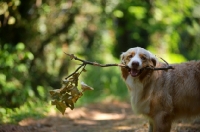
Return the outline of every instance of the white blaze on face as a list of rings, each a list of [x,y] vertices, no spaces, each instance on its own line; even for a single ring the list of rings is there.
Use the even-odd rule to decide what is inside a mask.
[[[139,49],[135,49],[135,54],[131,59],[127,65],[128,65],[128,67],[132,68],[132,63],[136,62],[140,64],[139,65],[138,69],[143,68],[141,67],[142,65],[142,61],[139,55]]]

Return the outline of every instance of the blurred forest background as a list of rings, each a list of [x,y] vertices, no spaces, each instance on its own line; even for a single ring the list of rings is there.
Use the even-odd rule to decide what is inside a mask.
[[[62,78],[73,72],[80,62],[71,61],[63,52],[72,53],[83,59],[103,63],[119,63],[119,57],[121,53],[129,48],[137,46],[149,49],[158,56],[162,57],[170,63],[196,59],[200,59],[200,0],[1,0],[0,3],[0,95],[0,117],[11,112],[10,108],[15,110],[15,113],[25,113],[36,112],[32,114],[38,115],[37,108],[49,105],[49,90],[60,88]],[[106,68],[87,66],[87,72],[82,74],[81,79],[89,85],[94,87],[95,91],[87,92],[78,102],[78,104],[88,103],[92,101],[101,101],[107,97],[121,99],[127,99],[128,95],[127,90],[120,77],[120,71],[118,67]],[[9,119],[5,117],[1,121]],[[43,105],[46,101],[47,105]]]

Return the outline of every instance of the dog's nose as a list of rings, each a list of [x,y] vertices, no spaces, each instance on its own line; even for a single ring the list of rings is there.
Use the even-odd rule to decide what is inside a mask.
[[[138,68],[139,66],[139,62],[135,61],[132,62],[132,67],[134,68]]]

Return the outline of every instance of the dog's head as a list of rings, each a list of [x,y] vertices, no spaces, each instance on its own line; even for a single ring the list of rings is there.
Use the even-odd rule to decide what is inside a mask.
[[[131,48],[125,52],[121,54],[121,63],[127,65],[129,68],[129,72],[132,77],[136,77],[140,75],[143,71],[143,68],[150,66],[151,66],[155,67],[157,62],[157,60],[155,56],[150,52],[142,48],[138,47],[134,48]]]

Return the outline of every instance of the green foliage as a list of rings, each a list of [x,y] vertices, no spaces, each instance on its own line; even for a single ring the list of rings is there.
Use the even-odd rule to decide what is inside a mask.
[[[186,58],[180,60],[186,60],[197,59],[200,57],[197,51],[200,47],[198,43],[197,43],[199,36],[200,31],[200,27],[198,20],[199,22],[200,17],[195,15],[197,8],[200,3],[199,1],[191,0],[185,0],[183,1],[177,0],[173,1],[155,1],[155,5],[153,17],[150,24],[151,29],[151,45],[157,50],[158,50],[157,54],[167,54],[171,57],[172,57],[170,51],[174,54],[172,59],[175,58],[179,58],[180,54],[182,54],[182,58]]]
[[[29,62],[34,58],[32,54],[29,52],[25,50],[25,45],[22,43],[18,43],[15,48],[9,45],[10,44],[5,44],[5,45],[1,47],[0,56],[1,56],[0,63],[0,68],[2,72],[0,74],[0,96],[3,97],[0,101],[0,106],[12,108],[17,107],[25,102],[25,101],[31,92],[30,83],[29,85],[28,78],[29,73],[28,75]]]
[[[18,108],[12,108],[14,109],[6,108],[0,108],[0,116],[1,116],[0,120],[0,124],[5,123],[16,123],[26,118],[31,118],[38,119],[43,117],[49,112],[51,108],[49,104],[45,102],[41,102],[40,100],[36,99],[35,100],[31,100],[27,101],[24,105]]]
[[[139,46],[145,48],[150,44],[150,34],[149,25],[150,27],[149,21],[152,20],[152,15],[153,17],[152,10],[153,6],[152,6],[150,1],[136,0],[138,1],[132,0],[131,0],[124,2],[125,1],[120,1],[118,5],[113,12],[113,14],[116,18],[116,24],[117,28],[114,28],[114,29],[116,36],[116,44],[114,48],[113,49],[113,53],[115,57],[119,57],[120,54],[128,49],[128,48],[133,47]]]

